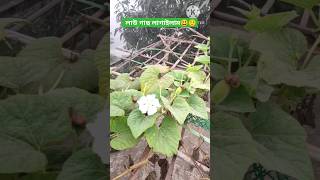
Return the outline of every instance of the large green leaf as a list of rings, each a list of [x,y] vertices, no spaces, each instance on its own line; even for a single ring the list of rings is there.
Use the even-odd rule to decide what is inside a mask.
[[[61,74],[62,73],[64,74],[63,75],[57,87],[58,88],[76,87],[90,91],[95,90],[98,86],[98,72],[93,60],[94,56],[94,52],[91,50],[84,50],[86,51],[82,52],[79,58],[76,62],[65,61],[60,64],[52,70],[51,70],[49,75],[47,75],[45,79],[40,82],[43,84],[44,88],[51,88],[53,85],[57,80]]]
[[[257,106],[257,111],[250,116],[250,124],[247,126],[253,138],[258,143],[257,149],[264,157],[261,162],[267,169],[271,169],[296,178],[300,180],[313,180],[313,171],[309,156],[307,151],[305,142],[306,136],[304,129],[300,126],[299,122],[282,110],[275,104],[268,103]]]
[[[263,32],[278,31],[285,26],[291,21],[297,17],[298,16],[296,12],[295,11],[291,11],[289,12],[283,12],[279,13],[271,14],[261,17],[257,17],[249,20],[245,26],[245,30],[246,29],[250,31],[253,31],[261,33]]]
[[[184,98],[180,97],[175,98],[175,99],[171,105],[169,101],[169,100],[162,96],[161,95],[161,99],[166,109],[168,109],[176,120],[181,124],[183,124],[187,117],[190,112],[191,114],[191,108],[187,102]]]
[[[67,137],[74,135],[74,131],[71,125],[69,114],[70,107],[76,113],[83,116],[87,120],[89,121],[96,118],[97,113],[102,109],[104,102],[100,96],[90,94],[83,90],[71,88],[69,89],[61,89],[42,95],[16,95],[0,102],[0,137],[6,137],[7,141],[1,139],[0,143],[6,144],[8,146],[1,146],[2,153],[0,153],[0,158],[1,160],[12,157],[12,163],[16,162],[15,155],[9,155],[7,150],[16,153],[16,157],[24,163],[17,163],[17,169],[9,169],[14,165],[6,167],[9,172],[14,171],[20,172],[29,171],[38,171],[41,165],[43,171],[47,161],[41,153],[48,153],[48,149],[52,149],[52,146],[62,144]],[[33,161],[39,165],[27,164],[33,162]],[[15,147],[17,149],[13,151]]]
[[[104,103],[99,96],[90,94],[85,91],[71,88],[72,89],[60,89],[41,96],[33,95],[17,95],[0,102],[0,132],[27,142],[40,149],[53,142],[61,141],[73,132],[70,121],[68,109],[71,108],[77,113],[85,117],[88,121],[95,119],[97,114],[103,107]]]
[[[142,112],[138,109],[134,109],[129,115],[128,120],[127,118],[127,123],[134,137],[137,138],[146,130],[154,125],[156,121],[159,116],[159,114],[157,113],[153,115],[149,116],[147,116],[141,113]]]
[[[308,9],[312,9],[312,8],[320,3],[320,0],[281,0],[281,1],[292,4],[293,5],[304,8]]]
[[[127,117],[118,117],[114,118],[111,118],[110,124],[110,128],[111,132],[115,133],[115,134],[114,138],[112,138],[110,143],[111,147],[118,150],[122,150],[130,148],[135,146],[139,141],[139,139],[135,139],[132,134],[130,129],[127,124]]]
[[[134,109],[136,107],[136,103],[135,103],[142,95],[142,93],[141,92],[136,90],[130,89],[131,90],[119,91],[115,91],[110,94],[110,104],[117,106],[125,111]]]
[[[165,116],[159,129],[155,124],[152,128],[148,129],[145,134],[147,141],[149,145],[153,150],[153,151],[158,152],[170,157],[171,156],[177,153],[180,139],[181,137],[181,126],[178,125],[175,120],[167,116]]]
[[[0,133],[19,139],[28,143],[40,149],[52,142],[61,141],[73,132],[69,118],[68,111],[67,107],[64,110],[62,105],[59,101],[49,100],[47,98],[39,96],[30,96],[18,95],[1,102],[0,103]]]
[[[229,179],[238,180],[242,180],[250,165],[254,163],[259,163],[269,170],[277,171],[301,180],[313,180],[313,174],[310,161],[305,146],[305,134],[303,129],[298,122],[276,105],[268,103],[259,105],[256,112],[251,115],[245,122],[245,127],[239,118],[223,113],[217,113],[213,115],[214,128],[211,137],[213,142],[213,152],[214,166],[216,170],[214,174],[214,179],[229,180]],[[227,169],[232,168],[232,172]]]
[[[191,108],[191,112],[189,112],[196,116],[206,119],[208,119],[208,115],[206,103],[203,99],[196,95],[193,95],[187,99],[187,102]]]
[[[33,41],[29,44],[15,57],[0,57],[0,85],[11,88],[21,88],[29,83],[38,81],[42,79],[53,67],[63,60],[63,57],[61,49],[61,43],[58,38],[50,37],[45,38],[41,38]]]
[[[91,149],[83,149],[75,153],[67,160],[63,166],[63,168],[58,177],[57,180],[104,180],[109,178],[107,167],[102,163],[100,159],[97,155],[93,153]]]
[[[292,29],[284,29],[278,32],[266,33],[258,34],[256,37],[252,39],[250,46],[251,49],[258,51],[262,54],[268,56],[268,60],[273,61],[275,68],[277,61],[284,62],[293,66],[296,68],[297,66],[297,62],[301,57],[307,50],[307,43],[306,39],[302,33],[296,30]]]
[[[25,142],[15,138],[1,134],[0,135],[0,174],[3,173],[9,174],[12,173],[27,173],[41,171],[45,170],[47,162],[46,156],[37,149]]]
[[[44,91],[48,91],[56,84],[56,88],[60,88],[75,87],[91,91],[95,90],[98,86],[98,72],[93,60],[94,56],[94,50],[86,50],[81,53],[78,59],[73,62],[67,60],[57,61],[57,64],[52,64],[49,68],[50,71],[39,81],[28,86],[23,89],[24,92],[35,93],[38,91],[40,84]]]
[[[248,169],[251,164],[257,162],[257,152],[255,148],[255,144],[251,137],[250,133],[246,130],[241,121],[241,120],[225,113],[215,113],[213,116],[213,130],[211,135],[212,147],[212,157],[214,164],[215,171],[213,174],[213,179],[226,180],[243,180],[244,176]],[[232,171],[229,170],[232,169]]]
[[[251,43],[251,48],[256,50],[262,53],[261,57],[258,64],[258,72],[260,77],[264,79],[268,83],[273,85],[280,84],[286,84],[291,86],[300,87],[305,87],[320,88],[319,69],[320,69],[319,56],[314,57],[307,68],[299,70],[297,70],[298,68],[299,61],[306,52],[307,50],[307,45],[306,40],[302,33],[295,30],[290,29],[286,29],[282,31],[277,33],[266,33],[258,35]]]
[[[319,62],[320,56],[316,56],[316,57],[312,59],[312,63],[310,63],[310,66],[303,70],[296,70],[296,68],[284,62],[276,61],[279,58],[268,56],[261,56],[259,64],[259,75],[266,81],[270,84],[274,85],[281,84],[285,84],[290,86],[301,87],[308,87],[320,89],[320,81],[319,76],[320,65],[317,61]],[[312,68],[311,64],[315,65]]]
[[[160,74],[161,73],[159,68],[153,67],[149,67],[141,74],[140,79],[141,86],[141,90],[147,94],[159,92],[157,91],[161,90],[166,89],[174,82],[174,78],[173,76],[169,74],[165,74],[165,75],[159,78]]]

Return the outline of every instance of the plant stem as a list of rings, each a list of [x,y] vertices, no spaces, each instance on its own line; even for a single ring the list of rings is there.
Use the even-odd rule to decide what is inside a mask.
[[[65,71],[64,69],[63,72],[62,70],[54,84],[53,85],[50,89],[49,91],[51,91],[57,88],[57,87],[61,81],[64,75]]]
[[[232,58],[234,50],[235,45],[236,43],[236,39],[235,41],[232,37],[230,44],[231,47],[230,48],[228,56],[229,59],[228,64],[228,71],[230,75],[231,73],[232,63],[230,59],[231,58]]]
[[[303,69],[307,67],[307,66],[311,60],[311,57],[318,45],[319,45],[320,41],[320,35],[319,35],[316,40],[312,47],[309,51],[305,60],[304,60],[302,68],[303,68]]]
[[[310,10],[308,11],[313,21],[318,28],[320,28],[320,23],[317,18],[314,12],[312,11],[314,10]]]

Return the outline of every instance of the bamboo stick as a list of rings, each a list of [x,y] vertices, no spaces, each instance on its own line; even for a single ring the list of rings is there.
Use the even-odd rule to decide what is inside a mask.
[[[82,23],[78,25],[70,31],[67,33],[62,37],[61,38],[62,42],[65,43],[67,41],[75,35],[82,31],[85,27],[87,27],[88,24],[84,22],[85,23]],[[102,10],[100,10],[98,11],[91,16],[95,18],[101,17],[104,13],[104,11]]]
[[[28,17],[25,19],[29,22],[32,22],[44,14],[52,8],[54,7],[62,1],[63,0],[54,0],[52,1],[48,4]],[[9,29],[12,29],[10,30],[18,31],[26,25],[24,24],[18,24],[16,25]]]

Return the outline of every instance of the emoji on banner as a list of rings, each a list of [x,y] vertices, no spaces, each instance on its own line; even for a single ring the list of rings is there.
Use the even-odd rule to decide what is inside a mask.
[[[189,20],[189,26],[191,27],[195,27],[196,25],[196,21],[194,19],[190,19],[192,20]]]
[[[181,25],[184,27],[188,25],[188,21],[186,19],[182,19],[184,20],[181,20]]]

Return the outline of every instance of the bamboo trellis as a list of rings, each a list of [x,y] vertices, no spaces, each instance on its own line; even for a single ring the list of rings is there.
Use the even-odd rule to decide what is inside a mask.
[[[206,44],[210,39],[191,28],[185,28],[193,34],[188,37],[181,37],[176,33],[170,36],[161,35],[161,34],[158,35],[159,41],[158,41],[147,46],[132,53],[128,50],[122,49],[121,50],[132,54],[128,57],[124,57],[119,61],[111,65],[113,73],[117,74],[117,72],[124,72],[129,73],[129,75],[133,76],[140,71],[147,65],[155,65],[159,64],[169,66],[173,69],[185,69],[189,65],[196,65],[195,57],[200,56],[200,51],[193,46],[200,44]],[[203,69],[207,72],[208,72],[208,69]]]

